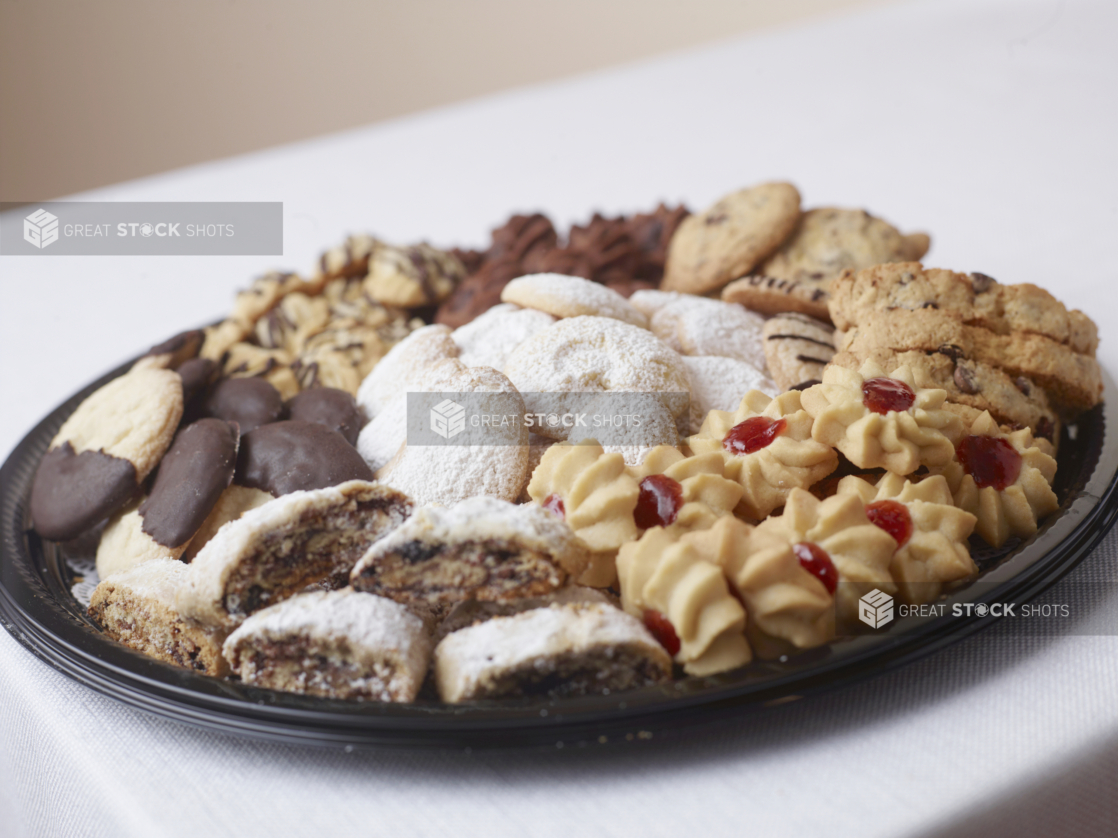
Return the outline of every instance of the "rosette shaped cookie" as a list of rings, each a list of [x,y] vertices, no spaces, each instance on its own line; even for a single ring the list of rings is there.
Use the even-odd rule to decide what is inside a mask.
[[[974,515],[955,506],[947,480],[940,475],[929,476],[916,483],[888,472],[874,485],[857,476],[847,476],[838,483],[838,494],[857,494],[864,502],[869,519],[892,536],[898,545],[889,568],[903,601],[915,604],[932,602],[940,595],[943,585],[961,580],[978,572],[966,543],[977,521]]]
[[[703,535],[710,544],[710,555],[715,556],[746,606],[748,613],[747,635],[759,656],[767,658],[776,657],[788,650],[811,648],[830,641],[835,633],[834,595],[836,574],[827,574],[825,563],[804,561],[805,550],[797,543],[792,543],[784,532],[773,529],[752,528],[733,519],[725,519]]]
[[[640,491],[637,481],[627,471],[621,453],[607,453],[595,440],[589,439],[575,444],[559,443],[548,448],[532,475],[527,491],[532,500],[560,516],[593,553],[588,571],[577,579],[578,583],[600,587],[610,585],[615,577],[614,560],[619,546],[637,538],[638,532],[634,517]]]
[[[640,492],[633,516],[638,528],[647,529],[658,526],[687,531],[710,528],[721,516],[730,515],[744,493],[740,484],[724,476],[725,461],[717,451],[688,457],[673,446],[663,445],[652,449],[641,465],[627,468],[627,472],[638,484]]]
[[[836,618],[840,626],[857,623],[858,598],[876,588],[890,594],[896,593],[897,588],[889,569],[897,543],[889,534],[869,521],[861,496],[853,494],[836,495],[821,502],[808,491],[792,489],[782,516],[771,518],[759,525],[756,532],[766,536],[771,533],[783,537],[806,569],[815,574],[835,597]]]
[[[753,658],[744,634],[746,611],[732,593],[721,568],[703,543],[703,531],[681,537],[680,532],[657,527],[646,532],[639,541],[626,544],[619,553],[618,566],[623,608],[643,621],[688,674],[701,676],[726,671],[747,664]],[[731,517],[721,519],[729,526],[747,527]]]
[[[744,396],[735,412],[711,411],[704,421],[699,433],[689,438],[688,445],[695,454],[719,453],[725,464],[725,476],[743,487],[743,495],[735,511],[743,517],[760,521],[785,503],[790,491],[795,488],[807,488],[828,475],[837,467],[838,459],[832,447],[812,439],[812,417],[801,408],[800,392],[792,391],[773,398],[753,389]]]
[[[801,398],[804,409],[813,417],[812,438],[835,447],[860,468],[884,468],[897,474],[909,474],[922,466],[943,467],[952,459],[954,441],[962,432],[962,421],[944,408],[945,390],[917,388],[912,371],[904,366],[889,374],[870,360],[856,372],[833,365],[825,368],[822,382],[804,391]]]
[[[998,548],[1011,536],[1026,538],[1037,532],[1038,520],[1058,509],[1059,502],[1051,486],[1057,467],[1056,460],[1038,448],[1030,431],[1025,429],[1005,434],[988,412],[982,412],[956,446],[956,458],[942,471],[951,489],[956,506],[977,516],[976,532],[990,545]]]

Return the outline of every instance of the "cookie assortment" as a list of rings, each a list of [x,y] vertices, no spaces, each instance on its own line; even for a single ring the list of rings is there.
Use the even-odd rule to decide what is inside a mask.
[[[1060,428],[1102,397],[1095,324],[1041,289],[921,266],[930,238],[902,232],[862,209],[803,209],[795,186],[774,182],[735,192],[694,216],[683,207],[574,225],[563,239],[544,215],[517,215],[495,231],[487,251],[441,250],[424,243],[402,247],[359,234],[322,256],[312,277],[271,273],[238,295],[229,318],[155,347],[127,373],[91,395],[62,426],[39,465],[29,509],[39,535],[62,542],[100,528],[97,585],[88,612],[108,635],[155,659],[260,687],[351,700],[409,702],[423,696],[456,702],[539,694],[564,696],[632,689],[686,675],[707,676],[833,642],[856,631],[859,598],[878,590],[912,604],[930,603],[979,573],[970,551],[977,539],[997,548],[1030,536],[1059,505],[1052,487]],[[641,433],[604,440],[561,423],[516,426],[496,444],[409,445],[409,393],[472,393],[493,414],[521,416],[623,407],[640,418]]]

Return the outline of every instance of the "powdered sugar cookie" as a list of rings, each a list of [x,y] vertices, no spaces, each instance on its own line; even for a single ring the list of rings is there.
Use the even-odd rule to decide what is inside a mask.
[[[643,314],[650,320],[658,310],[669,304],[691,296],[681,292],[671,291],[664,291],[656,289],[643,289],[635,292],[628,298],[631,305]]]
[[[398,394],[407,391],[410,384],[431,364],[445,358],[456,358],[459,353],[458,347],[450,337],[451,329],[441,325],[430,325],[417,330],[394,346],[362,381],[357,393],[357,402],[364,410],[368,418],[372,419]]]
[[[501,296],[502,301],[546,312],[560,318],[568,318],[586,315],[612,318],[638,327],[647,328],[647,318],[631,305],[624,296],[598,283],[578,277],[549,273],[526,275],[514,280],[504,287]]]
[[[711,410],[730,411],[735,410],[744,394],[751,390],[757,390],[773,398],[781,393],[781,388],[772,380],[751,364],[738,359],[720,356],[683,356],[682,360],[688,372],[691,388],[690,433],[697,434],[704,419]]]
[[[762,337],[764,318],[737,304],[688,295],[659,309],[652,317],[650,327],[654,334],[674,349],[684,355],[713,355],[735,358],[746,362],[763,371],[766,366]]]
[[[510,355],[520,343],[537,332],[555,322],[555,317],[542,311],[518,306],[510,303],[501,303],[454,331],[450,336],[459,349],[459,359],[467,366],[487,366],[499,370],[503,370]]]
[[[534,504],[517,505],[489,497],[472,497],[447,508],[432,506],[421,508],[396,531],[372,546],[352,569],[351,582],[355,589],[383,596],[442,617],[457,603],[470,598],[500,601],[545,594],[562,586],[568,576],[576,577],[585,569],[589,556],[585,544],[558,518]]]
[[[582,405],[586,399],[564,399],[566,393],[627,392],[660,394],[677,423],[686,414],[688,386],[687,372],[679,355],[646,330],[610,318],[583,316],[561,320],[535,334],[516,348],[504,371],[524,397],[530,413],[572,413],[576,402]],[[565,438],[560,432],[543,425],[537,431],[552,438]]]
[[[403,492],[420,504],[452,504],[469,497],[485,495],[511,501],[518,498],[528,478],[528,430],[523,424],[511,431],[517,434],[516,444],[405,445],[376,473],[377,479]],[[486,413],[506,415],[525,413],[524,401],[506,376],[488,367],[466,367],[455,358],[440,366],[440,378],[424,378],[424,385],[436,388],[431,392],[478,393],[493,393],[491,408]]]

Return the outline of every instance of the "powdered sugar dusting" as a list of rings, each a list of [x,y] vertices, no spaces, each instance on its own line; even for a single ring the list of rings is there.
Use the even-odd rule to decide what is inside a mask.
[[[711,410],[734,412],[746,392],[754,388],[774,398],[782,392],[780,387],[759,370],[747,362],[732,358],[716,356],[684,356],[683,360],[690,377],[692,403],[691,408],[691,433],[698,433],[703,420]]]
[[[746,362],[763,371],[767,369],[762,336],[764,317],[735,303],[728,303],[701,297],[685,295],[682,299],[666,304],[653,315],[650,327],[653,333],[685,355],[732,357]]]
[[[436,324],[420,328],[398,343],[381,359],[360,385],[356,398],[370,420],[386,407],[393,397],[402,392],[406,392],[431,365],[442,359],[458,357],[458,347],[450,337],[450,328]]]
[[[642,289],[633,293],[629,298],[630,304],[651,320],[655,313],[666,305],[689,296],[680,292],[651,289]]]
[[[510,303],[503,303],[492,307],[478,317],[457,329],[450,335],[460,350],[459,359],[467,366],[487,366],[499,370],[503,369],[510,355],[519,344],[536,332],[555,322],[555,318],[546,312],[521,307]]]

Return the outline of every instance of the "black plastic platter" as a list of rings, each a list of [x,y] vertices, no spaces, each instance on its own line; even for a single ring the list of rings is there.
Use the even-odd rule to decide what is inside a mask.
[[[663,686],[603,696],[559,700],[538,698],[456,705],[422,700],[410,705],[344,702],[250,688],[238,682],[218,680],[144,657],[105,636],[71,593],[72,572],[56,545],[41,540],[28,526],[27,505],[35,469],[48,444],[64,420],[90,392],[128,369],[126,365],[88,386],[46,417],[16,448],[0,471],[0,622],[26,648],[64,674],[104,694],[151,713],[205,728],[254,737],[323,745],[529,746],[607,742],[690,725],[708,725],[730,715],[741,716],[879,675],[951,644],[994,622],[992,616],[951,617],[951,603],[1027,602],[1068,572],[1091,551],[1114,522],[1118,509],[1118,445],[1106,444],[1118,399],[1114,383],[1107,375],[1103,404],[1084,415],[1061,441],[1056,490],[1062,505],[1030,540],[992,557],[976,556],[981,572],[973,582],[944,596],[945,617],[904,617],[870,635],[840,641],[778,661],[760,662],[716,677],[683,679]]]

